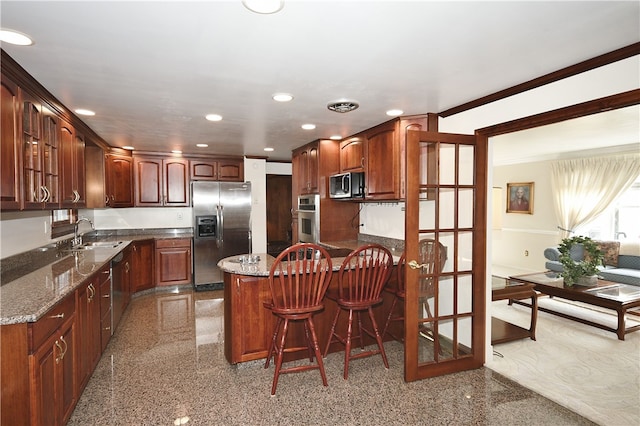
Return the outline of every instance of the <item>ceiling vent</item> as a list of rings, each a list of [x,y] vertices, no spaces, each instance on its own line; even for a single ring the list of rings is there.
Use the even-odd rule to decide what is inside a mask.
[[[354,101],[337,101],[328,104],[327,107],[329,110],[340,113],[346,113],[354,110],[358,108],[359,104]]]

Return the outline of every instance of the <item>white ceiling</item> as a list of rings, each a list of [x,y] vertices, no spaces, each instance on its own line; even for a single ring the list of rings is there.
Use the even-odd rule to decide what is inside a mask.
[[[282,11],[272,15],[258,15],[245,9],[240,1],[160,2],[35,2],[2,0],[0,6],[1,26],[26,33],[35,39],[35,46],[19,47],[5,44],[1,47],[67,107],[93,109],[98,115],[82,119],[112,146],[131,145],[140,150],[180,149],[186,153],[246,154],[288,160],[292,149],[313,140],[337,134],[348,136],[389,119],[384,111],[396,107],[411,115],[443,110],[631,44],[640,39],[640,3],[603,1],[535,2],[318,1],[286,0]],[[330,101],[347,98],[360,102],[360,108],[345,115],[332,112],[325,107]],[[289,92],[296,98],[288,104],[275,103],[270,96],[277,92]],[[203,117],[211,112],[224,116],[222,122],[208,122]],[[316,123],[315,131],[301,130],[302,123]],[[209,143],[208,149],[195,148],[195,143]],[[263,147],[274,147],[274,153],[266,154]]]

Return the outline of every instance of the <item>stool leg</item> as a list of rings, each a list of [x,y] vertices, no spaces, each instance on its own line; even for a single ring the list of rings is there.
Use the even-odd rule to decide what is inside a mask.
[[[338,308],[332,324],[327,342],[327,344],[323,356],[326,357],[327,355],[335,333],[335,329],[341,309],[339,308]]]
[[[269,367],[271,358],[274,354],[275,344],[277,337],[278,332],[283,321],[281,317],[277,317],[277,321],[272,338],[269,344],[268,353],[267,351],[268,356],[267,356],[264,368],[266,368],[265,369]],[[275,363],[275,358],[274,361]]]
[[[284,322],[281,339],[277,347],[277,351],[275,361],[275,366],[274,377],[272,386],[271,395],[275,395],[277,385],[283,360],[283,355],[284,351],[285,341],[288,329],[289,321],[287,318],[282,321]]]
[[[388,362],[384,348],[382,338],[379,332],[374,316],[373,312],[372,307],[369,307],[368,310],[369,315],[375,335],[376,340],[379,347],[385,368],[389,368]]]
[[[397,297],[394,297],[388,317],[382,334],[384,338],[384,336],[386,336],[388,328],[392,319],[393,313],[393,311],[397,303]]]
[[[347,331],[347,335],[345,345],[345,352],[344,371],[343,376],[345,380],[348,379],[348,374],[351,346],[353,315],[353,310],[349,309],[349,314]]]
[[[364,349],[363,328],[362,326],[361,315],[360,311],[357,311],[356,314],[358,325],[359,334],[360,346],[363,351]]]
[[[322,381],[324,386],[328,386],[328,384],[326,376],[322,357],[320,351],[318,342],[314,327],[312,318],[307,318],[305,324],[305,328],[309,327],[308,328],[310,333],[307,335],[308,339],[310,334],[310,339],[309,343],[313,345],[314,350],[317,362],[321,375]]]

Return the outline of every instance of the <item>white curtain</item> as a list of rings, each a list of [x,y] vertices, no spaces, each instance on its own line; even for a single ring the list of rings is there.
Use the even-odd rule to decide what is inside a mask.
[[[604,211],[620,195],[631,186],[640,174],[640,154],[627,154],[605,157],[585,158],[581,159],[557,161],[551,163],[552,175],[551,179],[556,217],[562,230],[562,238],[567,237],[571,231],[578,226],[591,220]]]

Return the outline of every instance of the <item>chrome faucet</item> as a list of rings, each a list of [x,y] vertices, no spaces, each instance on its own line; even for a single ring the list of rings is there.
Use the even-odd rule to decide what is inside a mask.
[[[76,247],[82,245],[82,235],[79,234],[79,224],[84,221],[86,221],[91,225],[91,229],[94,230],[95,228],[93,222],[89,219],[85,217],[79,217],[74,224],[74,237],[72,241],[72,246]]]

